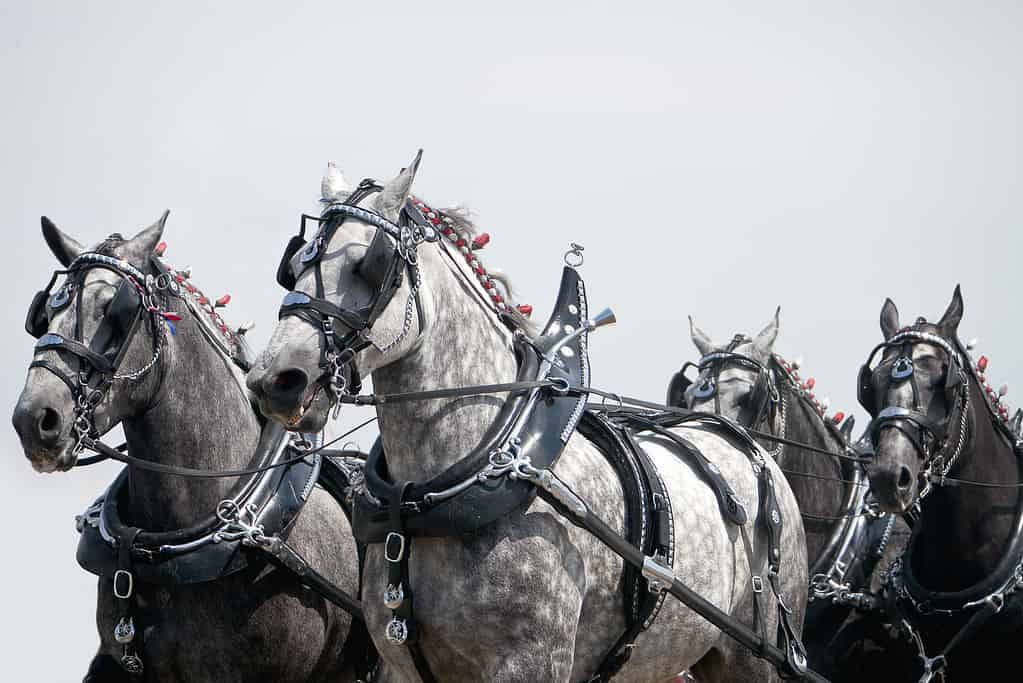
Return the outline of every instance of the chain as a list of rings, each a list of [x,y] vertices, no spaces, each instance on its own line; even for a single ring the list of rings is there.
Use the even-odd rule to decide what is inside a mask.
[[[779,432],[777,436],[784,439],[787,433],[786,414],[786,403],[784,394],[778,389],[779,411],[780,423]],[[778,442],[777,446],[772,450],[767,453],[771,458],[776,460],[784,448],[784,443]]]
[[[924,473],[925,486],[920,492],[913,506],[919,509],[923,500],[934,489],[934,484],[941,485],[941,480],[948,475],[958,458],[965,444],[967,423],[969,407],[969,395],[964,390],[964,395],[958,441],[955,449],[946,463],[942,464],[940,456],[933,459],[925,469]],[[932,473],[932,468],[937,464],[941,473],[936,475]]]
[[[151,360],[143,367],[133,372],[121,374],[115,374],[113,377],[114,380],[120,380],[133,381],[138,379],[151,370],[158,362],[161,356],[162,345],[157,342],[155,346],[154,354]]]
[[[893,532],[894,526],[896,520],[895,515],[889,515],[889,519],[888,521],[877,550],[878,557],[883,557],[885,553]]]
[[[421,285],[421,274],[420,270],[417,266],[414,270],[415,276],[415,281],[411,289],[405,305],[403,328],[393,340],[383,346],[378,346],[380,353],[386,353],[399,344],[407,335],[411,328],[414,307],[416,298]],[[415,253],[414,250],[409,253]]]

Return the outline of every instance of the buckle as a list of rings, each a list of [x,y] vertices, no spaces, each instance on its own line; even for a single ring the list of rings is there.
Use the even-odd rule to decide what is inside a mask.
[[[125,599],[129,599],[133,593],[133,576],[131,572],[119,569],[115,571],[113,578],[113,591],[116,598],[124,600]],[[119,591],[119,579],[123,577],[127,578],[127,588],[123,591]]]
[[[399,562],[403,559],[405,550],[405,538],[403,534],[395,532],[389,532],[384,543],[385,558],[388,562],[395,563]],[[392,538],[398,541],[397,553],[392,553]]]
[[[758,575],[753,575],[752,578],[753,591],[758,594],[764,592],[764,585],[762,576]]]

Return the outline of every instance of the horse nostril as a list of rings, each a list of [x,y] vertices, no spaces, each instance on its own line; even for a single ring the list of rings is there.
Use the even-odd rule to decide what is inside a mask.
[[[296,369],[282,371],[274,378],[272,387],[273,393],[280,394],[291,394],[298,393],[305,389],[308,382],[306,375],[303,371]]]
[[[908,489],[912,482],[912,477],[909,468],[902,466],[900,470],[898,481],[898,485],[899,489],[904,490]]]
[[[59,437],[61,429],[62,423],[59,413],[51,408],[48,407],[43,409],[37,423],[38,435],[45,441],[54,441]]]

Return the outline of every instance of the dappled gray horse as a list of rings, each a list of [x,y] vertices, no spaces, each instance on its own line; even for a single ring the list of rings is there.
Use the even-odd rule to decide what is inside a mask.
[[[837,680],[863,675],[863,640],[886,648],[889,640],[876,595],[879,591],[881,574],[902,549],[909,533],[905,523],[893,515],[878,516],[868,495],[868,484],[862,463],[856,462],[849,439],[854,420],[840,411],[828,416],[829,400],[820,398],[814,377],[800,377],[801,359],[790,362],[773,350],[779,330],[779,310],[755,338],[736,333],[728,344],[716,343],[690,320],[691,338],[701,357],[695,365],[699,373],[692,381],[685,374],[687,363],[669,385],[668,403],[722,414],[759,433],[754,435],[780,466],[792,488],[804,519],[810,567],[810,600],[805,627],[810,662],[818,670]],[[860,624],[860,617],[867,612],[876,617]],[[816,451],[798,447],[803,443]]]
[[[165,217],[130,240],[114,235],[88,250],[43,218],[43,236],[68,275],[57,290],[38,295],[26,325],[40,341],[13,419],[27,458],[39,472],[66,471],[75,465],[81,442],[123,424],[129,454],[157,465],[221,471],[253,465],[254,454],[280,458],[280,437],[272,427],[262,428],[245,389],[243,372],[233,360],[241,342],[188,277],[161,264],[154,256],[164,228]],[[237,518],[240,530],[249,511],[224,506],[237,493],[272,518],[259,482],[279,482],[279,489],[309,479],[305,470],[241,479],[186,479],[128,466],[107,493],[114,506],[93,506],[80,521],[79,562],[99,574],[97,622],[101,643],[85,681],[140,680],[154,681],[333,680],[352,677],[341,654],[353,620],[348,614],[300,585],[293,575],[225,536],[211,540],[207,522]],[[309,492],[302,514],[293,523],[288,543],[329,579],[353,594],[357,592],[356,550],[347,519],[333,498],[317,486]],[[275,496],[273,501],[295,514],[296,500]],[[110,533],[123,540],[115,549],[104,540]],[[167,551],[146,542],[163,538]],[[178,580],[202,580],[199,584],[179,585]]]
[[[587,681],[615,649],[627,626],[621,586],[626,579],[622,560],[562,514],[563,500],[584,501],[590,512],[622,535],[627,525],[623,485],[606,456],[568,420],[563,451],[552,472],[536,469],[546,452],[536,444],[559,440],[559,431],[540,430],[481,454],[490,466],[451,478],[466,454],[473,457],[500,436],[508,406],[527,400],[520,397],[430,395],[430,400],[402,400],[401,393],[513,382],[536,355],[533,345],[559,353],[543,361],[554,367],[579,369],[580,347],[549,346],[574,335],[585,322],[585,300],[573,270],[567,267],[555,319],[540,337],[508,299],[508,289],[486,272],[477,252],[487,241],[460,211],[435,211],[409,195],[419,159],[381,188],[365,182],[353,191],[333,168],[323,181],[324,227],[305,245],[293,242],[279,279],[292,291],[284,300],[281,322],[248,380],[265,414],[299,431],[322,429],[334,404],[357,387],[360,375],[373,375],[383,452],[368,464],[367,476],[394,482],[390,501],[371,500],[373,487],[363,488],[357,502],[356,527],[360,524],[359,504],[389,513],[367,514],[366,525],[395,523],[384,544],[372,544],[367,553],[362,596],[369,630],[382,653],[382,680],[418,680],[417,669],[442,681]],[[675,576],[726,613],[752,626],[754,600],[762,596],[760,617],[773,643],[778,618],[777,602],[765,586],[767,553],[760,481],[751,460],[763,463],[763,450],[753,444],[748,451],[731,443],[732,435],[707,424],[664,430],[706,460],[684,458],[672,437],[641,431],[634,437],[668,494],[655,505],[664,515],[671,553],[653,564],[673,566]],[[652,625],[629,641],[615,681],[664,681],[689,667],[701,681],[766,681],[777,675],[771,667],[669,597]],[[775,463],[763,464],[777,484],[777,504],[767,516],[787,520],[778,539],[781,563],[777,588],[801,624],[806,599],[805,543],[795,501]],[[400,531],[449,501],[476,500],[495,488],[495,501],[522,481],[498,475],[510,468],[520,477],[546,476],[546,489],[483,527],[474,528],[465,517],[489,513],[487,506],[450,509],[449,527],[465,523],[469,530],[457,535],[423,534],[412,539]],[[741,524],[726,521],[705,471],[722,474],[749,515]],[[559,411],[563,395],[544,391],[539,412],[524,414],[540,420]],[[415,233],[396,226],[402,211],[417,213]],[[417,495],[442,479],[453,483],[451,490]],[[744,537],[751,543],[752,561],[744,548]],[[399,482],[426,482],[407,489]],[[534,453],[532,465],[520,455]]]

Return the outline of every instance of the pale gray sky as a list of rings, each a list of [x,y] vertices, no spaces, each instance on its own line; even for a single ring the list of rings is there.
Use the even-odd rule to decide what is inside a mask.
[[[690,313],[715,340],[761,329],[778,303],[783,306],[779,351],[805,357],[805,365],[836,408],[864,415],[854,403],[855,371],[879,336],[877,318],[884,296],[893,296],[905,318],[940,315],[959,281],[967,304],[962,336],[980,338],[995,382],[1023,380],[1019,351],[1020,156],[1021,6],[1014,2],[551,3],[409,2],[331,2],[159,3],[4,2],[0,7],[0,215],[10,290],[2,327],[4,407],[10,415],[30,360],[32,340],[22,332],[23,310],[55,265],[39,234],[40,213],[85,242],[141,228],[170,207],[168,259],[194,267],[196,281],[209,293],[234,293],[228,319],[258,321],[252,340],[261,345],[272,328],[281,294],[272,277],[281,248],[315,198],[326,161],[334,158],[351,178],[388,177],[425,148],[416,192],[436,204],[467,202],[493,237],[485,262],[506,270],[541,319],[553,303],[562,255],[571,240],[586,245],[585,272],[593,306],[612,305],[621,322],[591,340],[595,385],[660,400],[671,372],[693,352],[685,317]],[[97,643],[93,615],[95,580],[76,567],[73,519],[116,473],[113,465],[47,477],[32,472],[10,427],[1,443],[0,499],[6,545],[0,567],[6,617],[0,627],[4,661],[26,680],[79,680]]]

